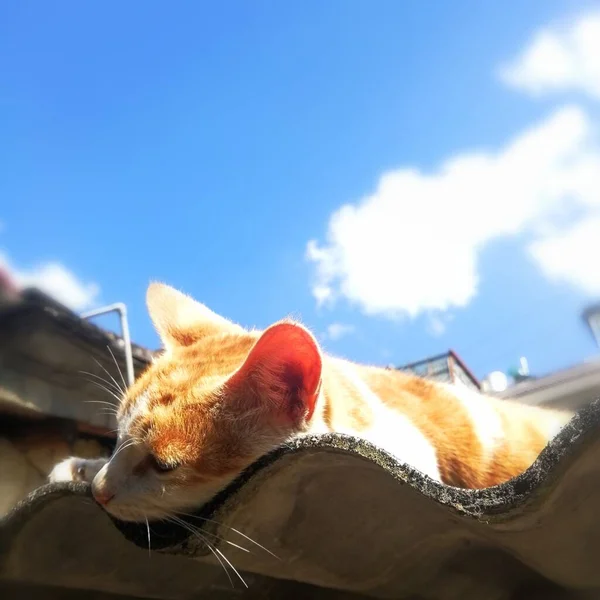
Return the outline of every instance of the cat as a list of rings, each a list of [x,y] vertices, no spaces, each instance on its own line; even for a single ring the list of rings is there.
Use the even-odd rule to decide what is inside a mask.
[[[111,459],[91,461],[73,457],[59,463],[50,474],[50,480],[83,480],[91,482],[93,496],[113,517],[127,521],[153,520],[200,507],[259,457],[297,435],[331,432],[350,434],[366,439],[433,479],[448,485],[466,488],[484,488],[505,482],[530,467],[549,440],[571,419],[571,413],[528,406],[485,396],[464,386],[426,380],[401,371],[356,364],[323,354],[314,336],[303,325],[292,320],[281,320],[263,331],[250,331],[216,314],[188,296],[162,283],[149,284],[146,306],[165,349],[126,392],[118,408],[118,440]]]

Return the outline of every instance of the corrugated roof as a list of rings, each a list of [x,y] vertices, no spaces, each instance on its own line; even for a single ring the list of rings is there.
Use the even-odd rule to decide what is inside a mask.
[[[146,526],[111,521],[99,506],[90,501],[88,486],[64,484],[42,487],[19,506],[0,524],[0,593],[4,599],[22,597],[33,585],[49,594],[64,589],[144,598],[171,599],[210,598],[391,598],[409,600],[570,600],[600,597],[600,573],[597,550],[600,546],[600,401],[575,416],[528,471],[506,484],[485,490],[461,490],[432,482],[386,453],[357,438],[336,435],[310,436],[280,448],[259,460],[208,505],[186,520],[199,530],[197,535],[172,523],[151,524],[152,551],[149,556]],[[230,581],[202,538],[209,540],[230,560],[250,587],[247,591],[232,571]],[[278,558],[250,542],[239,531],[261,544]],[[227,544],[227,540],[247,549],[249,553]]]

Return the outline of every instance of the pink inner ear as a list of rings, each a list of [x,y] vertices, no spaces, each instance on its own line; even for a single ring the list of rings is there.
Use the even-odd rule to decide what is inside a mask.
[[[312,416],[320,388],[322,368],[322,359],[316,342],[310,333],[299,325],[284,322],[277,324],[266,330],[251,351],[237,376],[246,382],[251,381],[260,397],[269,401],[269,404],[295,422],[303,418],[308,419]]]

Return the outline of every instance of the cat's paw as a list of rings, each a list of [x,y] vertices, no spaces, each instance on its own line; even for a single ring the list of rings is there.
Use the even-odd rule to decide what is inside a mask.
[[[70,457],[56,464],[48,476],[49,482],[77,481],[91,483],[95,476],[106,463],[109,460],[105,458],[91,459],[87,459],[76,457]]]

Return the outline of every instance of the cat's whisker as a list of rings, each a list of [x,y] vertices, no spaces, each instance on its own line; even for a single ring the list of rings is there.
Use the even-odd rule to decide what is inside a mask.
[[[215,547],[214,549],[227,563],[232,569],[241,581],[246,588],[248,588],[249,587],[241,575],[225,555],[219,549]]]
[[[108,350],[111,355],[120,377],[123,384],[122,393],[125,394],[125,391],[128,387],[126,383],[121,369],[112,350],[108,344],[107,347]]]
[[[197,528],[192,526],[181,519],[175,517],[174,522],[178,523],[183,526],[189,531],[200,537],[209,548],[213,550],[226,561],[226,562],[239,578],[246,588],[248,588],[247,584],[241,575],[226,556],[217,547],[213,547],[210,542],[206,539],[205,534],[208,532],[202,532]],[[247,549],[241,548],[242,549],[248,551]],[[226,542],[228,540],[221,540]]]
[[[113,407],[109,406],[105,406],[103,405],[98,411],[99,414],[109,414],[115,416],[117,415],[117,410]]]
[[[120,443],[118,448],[114,451],[113,457],[117,455],[117,454],[135,443],[135,441],[132,437],[132,439],[124,440]]]
[[[218,521],[195,515],[181,512],[179,514],[189,517],[216,524],[221,527],[224,527],[234,532],[243,537],[275,558],[281,560],[278,556],[245,534],[238,530],[230,526],[228,526]]]
[[[149,522],[147,517],[146,515],[145,519],[147,527],[147,532],[148,548],[149,558],[151,558],[151,538]]]
[[[212,532],[202,531],[202,535],[209,535],[213,537],[217,540],[227,544],[238,549],[248,553],[252,552],[248,549],[222,537]],[[187,524],[191,528],[200,533],[200,529],[191,524],[186,522],[181,519],[181,521]]]
[[[250,550],[223,538],[215,534],[207,532],[204,532],[204,534],[211,535],[217,539],[217,540],[227,544],[238,549],[251,554]]]
[[[101,405],[98,411],[101,414],[107,414],[117,416],[118,410],[116,406],[111,402],[107,402],[103,400],[83,400],[84,404],[99,404]]]
[[[167,517],[167,521],[168,520],[183,527],[185,529],[202,540],[216,558],[222,567],[226,574],[233,589],[235,587],[232,579],[227,568],[218,554],[210,543],[199,531],[195,531],[184,521],[175,517]]]
[[[96,381],[92,380],[88,380],[90,383],[98,387],[106,392],[111,396],[117,401],[117,404],[120,404],[121,400],[113,391]]]
[[[93,359],[108,376],[122,395],[125,395],[125,392],[118,383],[115,379],[105,367],[94,357],[92,357]]]
[[[90,403],[101,404],[107,406],[111,408],[116,408],[116,407],[113,403],[108,401],[94,400],[85,400],[84,403]]]
[[[120,452],[129,447],[136,444],[137,443],[139,443],[139,440],[131,438],[121,443],[121,445],[115,451],[111,456],[111,460],[115,458]]]
[[[104,384],[105,384],[115,391],[114,392],[118,394],[122,392],[121,391],[120,388],[116,388],[112,382],[101,376],[91,372],[80,370],[79,373],[82,374],[96,378],[98,380]]]
[[[116,409],[109,407],[102,406],[99,410],[98,408],[98,414],[103,415],[110,415],[115,417],[116,418],[118,413]]]
[[[113,419],[117,419],[116,418],[113,414],[106,412],[99,412],[98,415],[101,416],[105,416]]]
[[[117,412],[113,410],[111,410],[107,408],[101,408],[98,412],[99,415],[107,415],[112,416],[116,418],[117,414]]]

